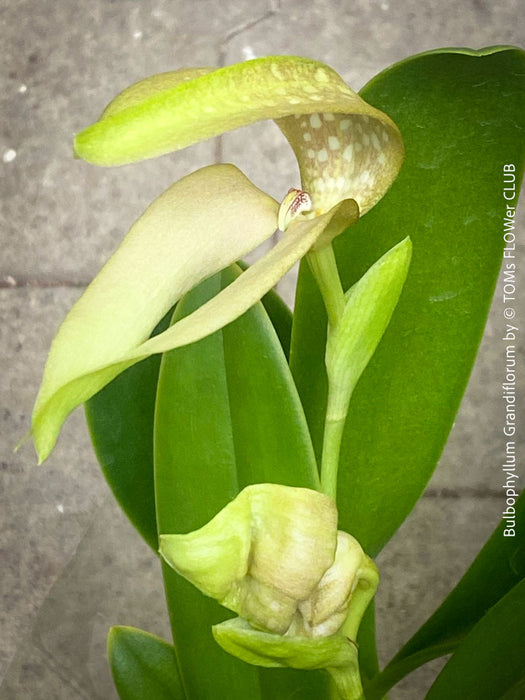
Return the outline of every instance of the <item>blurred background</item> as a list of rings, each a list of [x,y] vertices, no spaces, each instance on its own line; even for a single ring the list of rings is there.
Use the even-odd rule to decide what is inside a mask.
[[[296,54],[318,59],[334,67],[356,91],[380,70],[413,53],[444,46],[525,45],[524,9],[520,0],[442,0],[408,0],[400,4],[385,0],[280,0],[92,0],[87,4],[71,0],[4,0],[0,8],[0,45],[2,49],[0,158],[1,186],[0,221],[1,387],[0,492],[0,697],[8,699],[51,698],[74,700],[116,698],[105,657],[105,638],[110,624],[132,624],[170,639],[159,564],[116,506],[92,455],[82,410],[68,420],[52,458],[39,468],[30,443],[13,455],[13,448],[29,426],[30,414],[51,339],[63,317],[145,207],[173,181],[203,165],[220,160],[237,164],[256,184],[280,200],[299,180],[292,152],[273,123],[258,124],[159,159],[116,169],[98,169],[72,158],[72,135],[97,117],[108,101],[125,86],[150,74],[186,66],[219,66],[270,54]],[[499,520],[503,504],[499,467],[503,453],[501,384],[502,356],[500,308],[491,315],[471,381],[449,443],[424,497],[378,560],[383,577],[378,596],[379,644],[382,661],[387,661],[453,587]],[[441,663],[435,662],[417,672],[390,694],[393,700],[422,699]],[[282,281],[279,290],[292,304],[294,274]],[[525,231],[524,205],[518,231]]]

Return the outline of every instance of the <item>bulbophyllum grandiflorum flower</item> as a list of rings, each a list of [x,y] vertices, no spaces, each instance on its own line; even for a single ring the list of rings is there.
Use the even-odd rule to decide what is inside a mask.
[[[339,665],[339,657],[348,662],[348,635],[353,643],[362,616],[377,587],[378,577],[376,566],[353,537],[337,529],[337,507],[331,497],[313,490],[273,484],[258,484],[247,487],[209,522],[198,530],[187,534],[165,534],[160,536],[160,553],[167,563],[205,594],[218,600],[222,605],[238,614],[239,618],[214,627],[214,637],[226,650],[253,664],[269,666],[289,665],[299,668],[322,668]],[[356,649],[349,648],[352,658]]]
[[[213,165],[188,175],[168,189],[138,219],[117,250],[69,313],[53,342],[33,413],[31,433],[41,462],[50,454],[66,416],[128,367],[154,353],[160,353],[200,339],[233,321],[264,295],[304,254],[327,243],[378,202],[396,177],[403,159],[403,145],[398,129],[388,116],[361,100],[332,69],[316,61],[281,55],[218,69],[187,69],[154,76],[125,89],[106,109],[99,120],[76,136],[75,155],[98,165],[120,165],[163,154],[262,119],[275,119],[297,155],[303,188],[287,198],[279,215],[279,204],[256,187],[232,165]],[[287,233],[273,249],[209,302],[156,337],[149,339],[152,330],[174,303],[205,278],[235,262],[272,235],[280,222]]]

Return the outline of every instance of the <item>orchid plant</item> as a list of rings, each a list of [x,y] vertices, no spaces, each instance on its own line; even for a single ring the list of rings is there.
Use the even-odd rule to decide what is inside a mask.
[[[262,119],[274,119],[296,154],[301,179],[277,203],[231,164],[213,164],[181,178],[149,206],[67,316],[53,342],[34,409],[31,432],[40,461],[48,458],[67,414],[84,402],[94,445],[107,480],[127,515],[162,559],[174,645],[134,628],[113,627],[108,641],[111,668],[120,698],[339,698],[355,700],[379,698],[404,675],[434,657],[454,652],[427,697],[467,697],[464,668],[478,647],[493,656],[497,629],[520,628],[508,612],[523,596],[523,566],[507,571],[511,546],[495,534],[450,597],[381,673],[377,665],[372,601],[380,578],[373,558],[413,507],[436,463],[451,426],[479,342],[502,252],[496,224],[479,223],[482,212],[502,206],[487,174],[494,162],[522,164],[523,86],[506,84],[524,63],[523,51],[495,46],[482,51],[448,50],[419,55],[382,73],[358,95],[330,67],[310,59],[278,55],[218,69],[184,69],[149,77],[120,92],[96,122],[75,136],[75,156],[95,165],[115,166],[161,155]],[[293,316],[272,289],[297,261],[302,261]],[[491,683],[505,692],[523,681],[522,671],[508,662]],[[280,240],[250,268],[236,263],[278,231]],[[452,172],[463,157],[476,184],[458,192]],[[493,124],[503,93],[510,126],[502,137]],[[488,592],[483,584],[494,558],[501,560],[500,583]],[[464,619],[457,612],[474,589],[474,601]],[[463,207],[476,212],[458,231]],[[479,156],[477,137],[492,145]]]

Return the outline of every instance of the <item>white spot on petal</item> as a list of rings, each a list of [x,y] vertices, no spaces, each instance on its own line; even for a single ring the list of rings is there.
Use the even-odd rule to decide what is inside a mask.
[[[315,76],[314,76],[317,81],[322,82],[327,82],[329,81],[329,77],[328,73],[322,68],[320,67],[316,69]]]
[[[348,161],[352,160],[353,156],[353,144],[349,144],[344,150],[342,155],[343,159]]]
[[[334,136],[329,136],[328,139],[328,144],[330,149],[333,150],[339,150],[341,146],[340,142],[338,137]]]
[[[351,121],[350,119],[343,119],[340,123],[340,129],[343,131],[348,129],[350,125]]]
[[[322,149],[318,151],[317,156],[318,161],[321,162],[326,162],[328,159],[328,153],[326,149],[322,147]]]
[[[371,136],[371,140],[372,144],[377,150],[381,150],[381,145],[379,140],[376,134],[374,132]]]
[[[310,132],[306,132],[304,133],[303,134],[303,139],[308,142],[309,142],[312,140],[312,136],[311,136]]]
[[[12,162],[16,158],[17,154],[15,150],[13,149],[9,149],[4,152],[2,159],[4,163],[8,163]]]
[[[325,121],[334,121],[335,119],[335,117],[333,113],[323,113],[323,118],[324,116]]]
[[[315,151],[312,149],[308,149],[307,152],[307,156],[310,158],[314,158],[315,156]]]
[[[378,156],[378,162],[381,164],[385,164],[386,160],[386,157],[384,153],[382,151]]]
[[[319,114],[311,114],[310,117],[309,122],[310,120],[310,125],[315,129],[319,128],[323,125],[322,124]]]
[[[385,131],[383,131],[382,136],[383,141],[386,143],[389,141],[389,136],[387,132]]]

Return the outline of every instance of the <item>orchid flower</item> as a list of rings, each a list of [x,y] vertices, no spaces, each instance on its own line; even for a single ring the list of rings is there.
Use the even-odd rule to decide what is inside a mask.
[[[75,155],[91,163],[110,167],[161,155],[262,119],[274,119],[293,148],[299,164],[302,189],[292,189],[280,205],[256,187],[234,165],[211,165],[187,176],[170,187],[139,218],[116,251],[67,316],[52,345],[33,414],[31,431],[40,461],[48,458],[66,415],[105,386],[124,369],[145,358],[199,340],[235,320],[265,295],[303,255],[328,248],[331,240],[375,205],[387,191],[402,165],[403,146],[399,130],[389,117],[360,99],[332,69],[317,61],[287,56],[258,59],[216,70],[203,68],[187,69],[157,75],[132,85],[114,99],[95,123],[76,136]],[[209,302],[152,339],[151,331],[177,300],[201,281],[238,260],[273,235],[278,225],[286,231],[282,239],[263,257]]]

